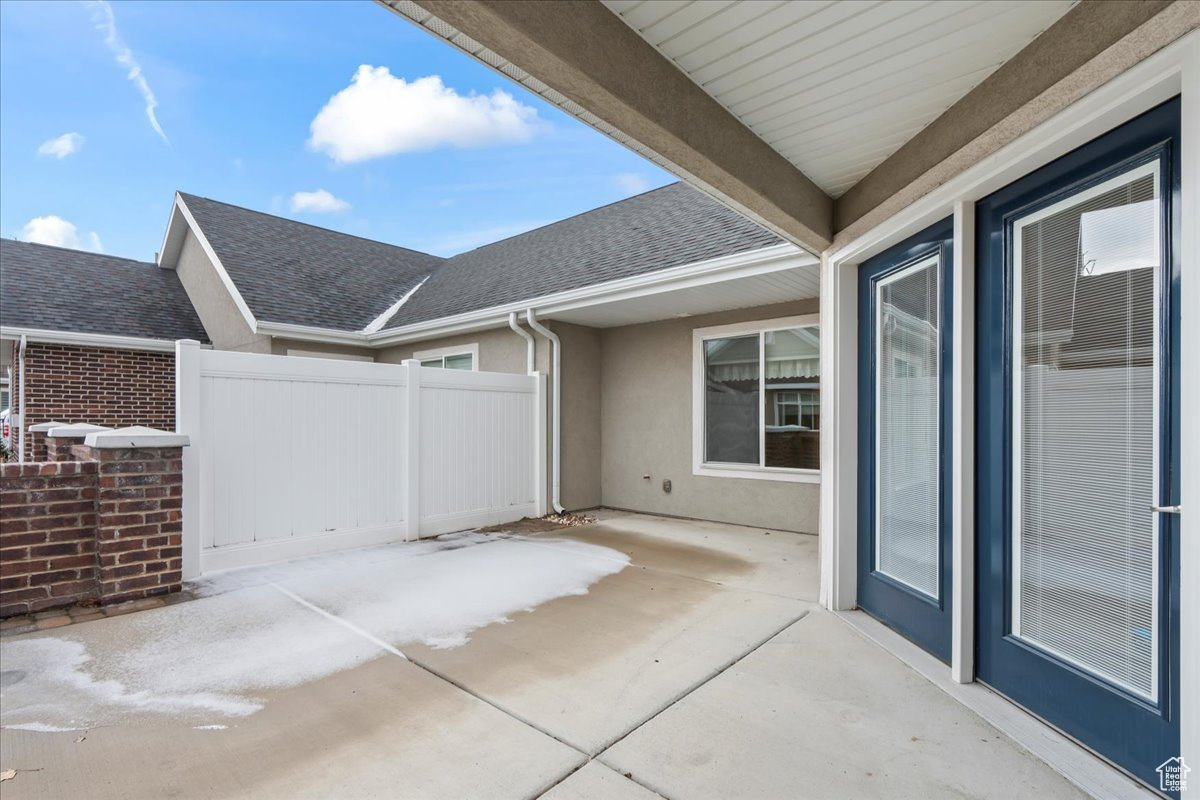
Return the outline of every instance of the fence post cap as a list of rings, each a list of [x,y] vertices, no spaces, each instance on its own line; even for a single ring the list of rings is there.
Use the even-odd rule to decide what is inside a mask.
[[[47,430],[46,435],[49,438],[82,438],[96,432],[104,432],[112,429],[107,427],[88,423],[77,423],[75,424],[61,424]]]
[[[44,433],[53,428],[68,426],[69,423],[59,421],[50,421],[31,425],[30,425],[27,430],[32,433]]]
[[[87,446],[97,449],[173,448],[187,446],[191,443],[188,435],[140,426],[132,426],[118,429],[98,431],[88,434],[85,440]]]

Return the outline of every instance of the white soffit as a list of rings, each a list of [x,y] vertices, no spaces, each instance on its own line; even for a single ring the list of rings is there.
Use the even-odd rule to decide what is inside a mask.
[[[796,0],[744,2],[725,0],[600,0],[615,14],[756,134],[832,196],[838,197],[1040,34],[1075,4],[1074,0],[889,0],[880,3],[863,0]]]
[[[550,310],[548,316],[555,320],[599,328],[613,327],[743,308],[747,308],[818,297],[820,288],[820,265],[814,265],[756,275],[685,288],[652,293],[627,299],[566,310]]]

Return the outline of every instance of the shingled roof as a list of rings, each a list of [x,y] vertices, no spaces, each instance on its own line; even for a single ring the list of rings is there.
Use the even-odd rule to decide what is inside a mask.
[[[778,244],[784,240],[683,183],[675,183],[447,259],[385,325],[388,329],[525,300]]]
[[[153,264],[105,255],[0,238],[0,326],[168,340],[193,339],[205,342],[209,339],[176,273]]]
[[[362,330],[426,277],[444,260],[437,256],[334,231],[184,193],[179,194],[255,317],[261,321],[295,324],[351,331]]]

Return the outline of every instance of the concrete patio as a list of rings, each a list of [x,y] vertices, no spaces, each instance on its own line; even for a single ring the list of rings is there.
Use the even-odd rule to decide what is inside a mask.
[[[4,785],[4,799],[43,797],[234,797],[577,798],[1084,797],[1066,780],[839,618],[817,607],[817,538],[720,524],[603,511],[596,524],[531,536],[450,538],[441,544],[398,545],[230,574],[198,587],[199,600],[7,639],[0,643],[4,664],[0,770],[18,770]],[[554,580],[539,569],[587,576],[585,594],[570,580],[543,588],[549,599],[483,626],[473,621],[457,640],[449,627],[390,624],[371,603],[387,589],[363,580],[367,569],[415,584],[445,563],[467,571],[495,563],[499,584],[518,559],[550,559],[510,580]],[[55,684],[33,672],[42,651],[71,655],[78,663]],[[143,670],[126,660],[155,646],[176,650],[181,675],[173,678],[170,651]],[[442,600],[425,605],[407,600],[413,616],[437,616]],[[255,672],[263,677],[243,692],[225,691]]]

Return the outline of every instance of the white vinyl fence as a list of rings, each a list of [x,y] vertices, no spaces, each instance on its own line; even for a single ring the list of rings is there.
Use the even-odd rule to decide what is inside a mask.
[[[334,549],[413,539],[545,513],[545,377],[423,368],[416,362],[386,364],[205,350],[190,341],[177,344],[177,429],[192,439],[184,454],[184,578],[220,569],[286,559]]]

